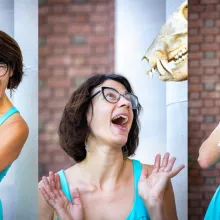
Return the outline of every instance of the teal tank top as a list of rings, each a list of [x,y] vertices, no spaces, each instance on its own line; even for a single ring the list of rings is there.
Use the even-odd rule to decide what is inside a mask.
[[[143,201],[141,197],[139,196],[138,191],[138,184],[142,168],[142,167],[141,163],[137,160],[132,160],[134,175],[135,196],[135,197],[132,209],[128,215],[126,219],[127,220],[150,220],[150,217]],[[60,177],[61,186],[64,193],[70,202],[72,203],[71,193],[70,192],[67,180],[65,174],[64,170],[62,170],[58,172],[58,173]],[[55,219],[58,220],[59,220],[59,218]]]
[[[220,219],[220,186],[219,186],[214,195],[210,203],[205,216],[204,220],[215,220]]]
[[[3,213],[1,199],[0,202],[0,220],[3,220]]]
[[[16,113],[20,113],[19,112],[15,107],[13,107],[7,111],[0,119],[0,126],[11,116]],[[4,169],[4,170],[0,172],[0,183],[2,180],[5,176],[11,165],[9,165],[9,166]],[[3,213],[1,199],[0,202],[0,220],[3,220]]]

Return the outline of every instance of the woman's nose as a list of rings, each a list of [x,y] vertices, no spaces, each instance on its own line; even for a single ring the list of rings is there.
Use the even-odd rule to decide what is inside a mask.
[[[131,102],[121,95],[120,98],[120,100],[118,102],[119,107],[121,107],[125,106],[129,108],[133,107],[131,106]]]

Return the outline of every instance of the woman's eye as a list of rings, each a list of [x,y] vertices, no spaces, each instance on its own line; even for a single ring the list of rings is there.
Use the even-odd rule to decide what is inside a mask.
[[[111,94],[107,94],[107,97],[112,97],[114,96],[110,93]]]
[[[111,93],[108,93],[106,97],[111,98],[115,98],[116,97],[115,94]]]
[[[1,64],[0,65],[0,69],[5,69],[6,68],[5,65]]]

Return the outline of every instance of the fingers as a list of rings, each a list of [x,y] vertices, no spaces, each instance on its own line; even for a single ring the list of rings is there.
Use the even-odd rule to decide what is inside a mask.
[[[47,193],[50,197],[50,198],[54,199],[55,197],[55,195],[53,189],[50,184],[47,177],[44,176],[42,179],[43,181],[44,187]]]
[[[75,188],[73,191],[72,196],[73,200],[73,204],[78,205],[82,206],[80,205],[82,205],[80,197],[80,193],[78,189],[79,188]]]
[[[177,158],[173,157],[170,159],[169,160],[170,155],[171,154],[167,152],[164,156],[162,162],[160,166],[161,156],[160,154],[156,155],[154,165],[152,172],[152,173],[163,172],[167,172],[170,177],[171,178],[177,175],[185,166],[183,165],[179,166],[179,167],[172,171],[174,164]],[[146,178],[144,174],[145,173],[141,173],[141,179],[142,179]]]
[[[173,156],[169,161],[167,165],[164,169],[165,172],[170,172],[171,171],[176,160],[175,156],[174,158]]]
[[[39,189],[42,194],[44,198],[48,203],[49,205],[54,206],[55,202],[54,199],[51,198],[51,197],[47,192],[44,187],[43,187],[39,188]]]
[[[68,200],[66,196],[62,190],[59,190],[59,193],[62,198],[63,199],[67,201]]]
[[[170,153],[167,152],[167,154],[166,152],[163,158],[163,160],[161,165],[164,169],[167,165],[169,160]]]
[[[49,177],[48,178],[44,176],[43,175],[42,179],[44,186],[42,191],[41,189],[42,194],[44,193],[46,201],[47,200],[53,200],[57,198],[60,198],[61,196],[59,192],[59,191],[61,188],[60,179],[58,174],[54,174],[51,170],[49,173]]]
[[[39,188],[39,189],[46,201],[47,201],[51,198],[50,197],[44,188],[45,187],[43,187]]]
[[[157,155],[156,156],[153,169],[152,172],[153,173],[158,172],[158,171],[160,167],[161,155],[159,154]]]
[[[51,170],[49,173],[49,180],[51,188],[54,189],[56,188],[55,180],[55,176],[53,172]]]
[[[181,165],[178,167],[172,171],[171,170],[169,177],[170,175],[170,179],[171,178],[175,176],[184,168],[185,168],[185,165]]]
[[[56,189],[60,190],[61,188],[60,177],[56,172],[55,176],[56,188]]]

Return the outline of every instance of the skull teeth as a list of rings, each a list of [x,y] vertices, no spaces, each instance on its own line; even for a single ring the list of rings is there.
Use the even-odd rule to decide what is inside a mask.
[[[153,78],[153,74],[152,71],[148,71],[150,72],[148,73],[151,78]]]
[[[156,71],[153,67],[148,71],[148,75],[152,78],[153,78],[153,75]]]
[[[186,53],[187,51],[187,49],[185,47],[182,51],[182,53]]]
[[[171,68],[169,67],[168,62],[167,60],[161,60],[161,62],[163,66],[166,70],[167,71],[172,74],[173,73]]]
[[[186,58],[187,60],[188,54],[187,52],[186,54],[187,51],[185,47],[184,50],[178,53],[179,54],[175,56],[174,64],[175,63],[179,63],[185,60]]]

